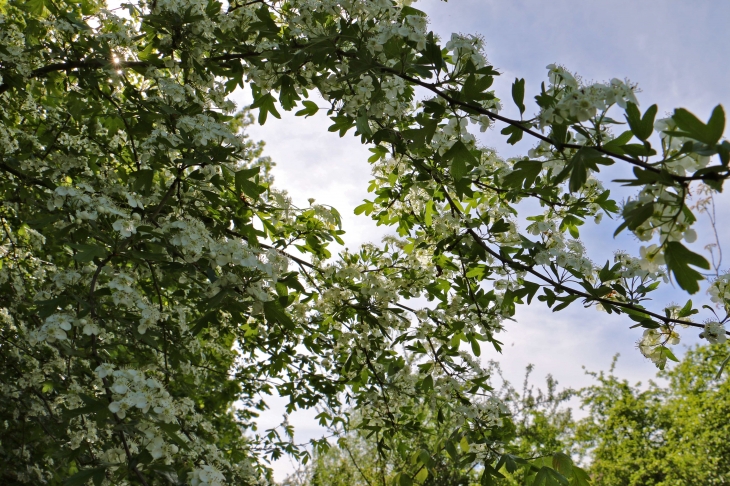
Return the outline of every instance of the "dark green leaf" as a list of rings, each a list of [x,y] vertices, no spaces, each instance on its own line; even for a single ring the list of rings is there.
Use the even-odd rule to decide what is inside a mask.
[[[665,247],[664,256],[668,268],[681,288],[693,294],[700,290],[698,282],[704,278],[701,274],[688,265],[692,265],[704,269],[709,269],[710,265],[704,257],[691,251],[678,242],[668,242]]]
[[[523,114],[526,109],[524,103],[525,82],[524,78],[522,79],[516,79],[512,86],[512,98],[519,110],[521,115]]]
[[[575,154],[567,166],[570,168],[570,174],[569,191],[574,192],[579,191],[587,181],[589,170],[599,171],[598,165],[609,165],[613,164],[613,160],[602,156],[597,150],[590,148],[581,148]]]
[[[543,167],[542,163],[538,161],[524,160],[516,162],[511,173],[504,177],[503,182],[505,186],[509,187],[529,189],[534,184],[535,180],[540,173]]]
[[[82,415],[86,415],[106,411],[109,404],[106,400],[100,400],[82,407],[73,409],[65,411],[63,415],[65,420],[69,420],[70,419]]]
[[[697,117],[687,110],[682,108],[676,109],[674,113],[673,118],[679,129],[686,133],[687,136],[711,146],[717,144],[723,134],[725,125],[725,115],[722,106],[718,104],[713,111],[709,121],[706,125],[697,118]]]
[[[93,479],[95,485],[99,482],[103,481],[105,473],[106,467],[104,466],[91,469],[82,470],[70,477],[66,479],[63,483],[64,486],[82,486],[86,485],[88,481]],[[97,477],[101,477],[101,481],[97,481]]]
[[[317,104],[308,100],[306,100],[302,102],[304,108],[296,112],[294,116],[305,116],[305,118],[314,115],[318,112],[319,108]]]
[[[432,375],[428,375],[423,379],[421,387],[424,392],[428,392],[432,390],[434,385],[433,379]]]
[[[44,10],[45,4],[44,0],[29,0],[22,4],[22,8],[26,11],[32,15],[37,16],[41,16]]]
[[[79,251],[74,256],[74,260],[78,261],[83,263],[92,261],[95,257],[104,258],[107,254],[107,250],[102,247],[92,245],[71,243],[67,245]]]
[[[339,132],[340,137],[342,137],[355,125],[355,121],[352,117],[341,115],[343,116],[329,117],[334,123],[328,129],[328,131],[333,132]]]
[[[552,464],[553,468],[561,474],[567,477],[572,476],[573,462],[571,458],[567,455],[561,452],[557,452],[553,454],[552,460]]]
[[[603,145],[604,148],[609,151],[614,151],[618,149],[630,141],[633,136],[632,131],[625,131],[617,137]]]
[[[501,233],[509,231],[510,227],[510,224],[502,218],[501,218],[490,227],[489,232],[494,234]]]
[[[413,482],[411,478],[407,473],[403,472],[399,474],[399,485],[402,486],[412,486]]]
[[[510,125],[502,129],[500,133],[504,135],[509,135],[507,142],[512,145],[516,144],[519,141],[523,138],[524,131],[518,127],[513,125]]]
[[[294,323],[277,300],[270,301],[264,302],[264,314],[267,320],[277,322],[287,328],[292,330],[295,326]]]
[[[470,342],[472,350],[475,356],[479,357],[481,355],[481,351],[479,343],[477,339],[473,336],[470,338]]]
[[[654,120],[658,109],[656,105],[651,105],[642,118],[637,106],[633,103],[629,102],[626,108],[626,119],[635,137],[645,142],[647,140],[653,131]]]
[[[275,106],[276,100],[270,92],[256,97],[256,95],[253,104],[252,102],[251,108],[259,108],[258,122],[261,125],[265,124],[269,112],[270,113],[279,120],[281,117]]]
[[[572,469],[573,475],[570,482],[570,486],[591,486],[590,475],[586,471],[579,467],[574,465]]]
[[[469,173],[472,167],[476,165],[477,161],[471,152],[461,140],[457,140],[454,144],[443,156],[444,160],[451,163],[451,174],[454,180],[459,180]]]
[[[447,440],[444,447],[449,455],[453,460],[458,460],[458,453],[454,444],[452,440]]]
[[[686,302],[686,303],[680,311],[679,310],[678,317],[681,318],[687,317],[694,314],[695,314],[699,312],[698,310],[692,308],[693,304],[691,299]]]

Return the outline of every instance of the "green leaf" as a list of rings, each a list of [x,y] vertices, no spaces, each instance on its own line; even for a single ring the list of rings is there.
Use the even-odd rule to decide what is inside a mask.
[[[67,420],[82,415],[86,415],[94,413],[102,412],[106,411],[109,404],[106,400],[100,400],[82,407],[73,409],[65,411],[63,414],[64,419]]]
[[[81,30],[91,30],[91,27],[86,24],[83,20],[78,17],[76,12],[72,11],[71,12],[67,12],[64,16],[67,20]]]
[[[509,473],[513,473],[517,470],[518,466],[516,459],[521,461],[525,461],[510,454],[502,454],[495,468],[496,470],[500,470],[503,466]]]
[[[615,151],[627,143],[632,139],[633,135],[631,131],[627,130],[622,133],[617,137],[604,144],[603,148],[610,151]]]
[[[626,144],[620,148],[625,152],[630,155],[635,157],[648,156],[656,155],[656,150],[652,149],[648,141],[641,144]]]
[[[727,167],[730,165],[730,142],[726,141],[721,142],[723,143],[717,145],[718,156],[720,157],[721,162],[722,166]],[[715,189],[721,192],[722,188],[722,185],[720,185],[720,189]]]
[[[561,474],[567,477],[572,476],[573,462],[571,458],[567,455],[561,452],[557,452],[553,454],[552,460],[552,464],[553,468]]]
[[[633,134],[640,140],[645,141],[649,138],[653,131],[654,120],[658,109],[657,105],[655,104],[648,108],[643,117],[641,116],[637,106],[633,103],[629,102],[626,108],[626,114],[625,116]]]
[[[501,218],[490,227],[489,232],[493,234],[501,233],[509,231],[510,227],[511,227],[509,223],[502,218]]]
[[[664,252],[665,260],[668,268],[681,288],[693,294],[700,290],[698,282],[705,279],[701,274],[688,266],[691,265],[704,269],[709,269],[710,265],[704,257],[691,251],[678,242],[668,242],[665,247]]]
[[[481,354],[481,350],[480,345],[476,337],[472,336],[470,339],[470,342],[472,350],[475,356],[479,357]]]
[[[546,466],[543,466],[538,473],[532,486],[568,486],[569,484],[568,480],[561,474],[550,468]]]
[[[339,132],[340,137],[344,137],[345,134],[355,125],[355,121],[352,117],[346,116],[338,116],[329,118],[334,122],[328,129],[328,131],[333,132]]]
[[[67,245],[79,251],[75,254],[73,258],[77,261],[83,263],[92,261],[95,257],[102,258],[106,257],[107,253],[106,248],[101,247],[92,245],[73,243]]]
[[[266,189],[251,180],[252,179],[259,174],[260,170],[259,166],[240,170],[235,173],[235,184],[236,190],[239,194],[242,193],[255,200],[263,193],[264,193]]]
[[[179,485],[180,483],[178,475],[176,470],[172,465],[168,465],[156,463],[148,465],[148,469],[152,471],[167,481],[168,484],[175,485]]]
[[[543,167],[542,163],[538,161],[523,160],[517,162],[513,167],[513,171],[503,178],[503,182],[506,187],[524,188],[526,189],[531,188]]]
[[[573,465],[572,472],[572,477],[570,482],[570,486],[591,486],[590,475],[586,471],[581,468],[577,466]]]
[[[384,147],[379,145],[372,148],[367,149],[374,155],[368,158],[368,162],[372,163],[377,161],[383,158],[388,154],[388,150]]]
[[[686,303],[678,313],[678,317],[681,318],[687,317],[698,313],[699,311],[695,309],[692,308],[693,304],[691,299],[686,302]]]
[[[477,161],[471,152],[461,140],[457,140],[454,144],[443,156],[444,160],[451,163],[451,175],[456,182],[468,174],[471,168],[477,164]]]
[[[283,76],[281,79],[281,84],[280,88],[279,101],[284,110],[289,111],[296,106],[296,101],[300,100],[300,96],[295,89],[293,80],[288,76]]]
[[[144,194],[148,194],[152,188],[155,171],[151,170],[138,170],[135,175],[135,181],[133,186],[134,190],[140,192]]]
[[[678,358],[677,358],[669,348],[665,346],[659,346],[658,350],[659,349],[660,353],[668,359],[675,362],[679,362]]]
[[[523,137],[524,131],[520,128],[514,125],[510,125],[502,129],[500,133],[504,135],[510,135],[506,143],[513,145],[520,141]]]
[[[264,302],[264,314],[267,320],[277,322],[289,329],[294,329],[295,325],[294,323],[277,300]]]
[[[707,124],[702,123],[697,117],[687,110],[682,108],[676,109],[672,118],[680,129],[689,137],[711,146],[715,145],[720,139],[724,131],[725,123],[725,114],[722,105],[718,105],[714,109],[710,118]]]
[[[276,100],[270,92],[257,97],[254,94],[254,101],[250,107],[253,108],[259,108],[258,123],[261,125],[265,124],[269,112],[278,119],[282,118],[275,106]]]
[[[532,483],[532,486],[546,486],[548,479],[548,472],[550,469],[544,466],[539,469],[539,470]]]
[[[272,32],[278,32],[279,28],[275,22],[272,18],[270,13],[266,5],[264,5],[257,9],[255,13],[260,22],[256,24],[256,28],[257,28],[263,31]]]
[[[407,129],[400,132],[402,137],[407,140],[411,141],[414,148],[420,148],[424,146],[429,134],[427,128],[421,128],[419,129]]]
[[[319,108],[317,104],[308,100],[306,100],[302,102],[304,108],[296,112],[294,116],[305,116],[305,118],[315,115],[318,112]]]
[[[490,75],[481,76],[478,80],[475,74],[470,74],[464,84],[461,93],[461,99],[466,102],[470,102],[483,100],[494,99],[494,95],[489,92],[484,92],[492,85],[494,78]]]
[[[708,141],[716,140],[714,143],[708,143],[708,145],[715,145],[721,138],[724,132],[726,120],[725,113],[722,105],[717,105],[713,110],[713,111],[707,125],[707,130],[710,136],[709,135]]]
[[[715,376],[715,380],[719,380],[721,377],[724,370],[724,369],[730,360],[730,355],[728,355],[722,362]]]
[[[433,376],[429,374],[424,378],[422,382],[421,387],[424,392],[429,392],[427,391],[433,390],[434,385]]]
[[[617,229],[614,234],[614,236],[618,235],[623,229],[627,227],[632,231],[636,229],[654,214],[654,202],[647,203],[649,204],[635,206],[624,213],[624,222]]]
[[[459,456],[454,444],[452,440],[447,440],[444,446],[444,447],[449,455],[453,460],[458,460],[458,456]]]
[[[150,41],[145,47],[143,50],[139,51],[138,56],[140,60],[144,61],[148,61],[154,58],[156,56],[153,56],[152,52],[154,48],[154,44]]]
[[[512,86],[512,98],[519,110],[521,115],[523,114],[526,109],[524,103],[525,82],[524,78],[520,79],[516,79]]]
[[[570,172],[569,191],[574,192],[579,191],[587,181],[589,170],[599,171],[598,165],[610,165],[614,163],[612,159],[602,156],[597,150],[590,148],[582,148],[578,150],[569,163]]]
[[[357,116],[356,121],[356,134],[363,136],[365,141],[370,137],[371,137],[373,133],[369,124],[369,118],[366,113],[362,113]]]
[[[97,468],[82,470],[70,477],[66,479],[63,483],[64,486],[85,486],[89,480],[92,479],[95,485],[101,484],[105,477],[106,466],[98,467]]]
[[[466,454],[469,452],[470,448],[469,442],[466,436],[463,436],[460,442],[460,447],[463,453]]]
[[[366,202],[358,206],[354,209],[354,214],[357,215],[364,214],[369,215],[374,209],[374,203],[370,201],[366,201]]]
[[[203,315],[196,323],[191,330],[192,336],[197,336],[201,331],[209,325],[217,322],[218,313],[217,309],[213,311],[210,311]]]
[[[44,12],[45,4],[44,0],[29,0],[22,4],[21,8],[26,11],[32,15],[37,16],[42,16],[43,12]]]
[[[434,204],[432,200],[431,200],[426,203],[424,217],[424,224],[429,227],[432,225],[432,217],[434,208]]]
[[[399,475],[399,485],[402,486],[412,486],[413,482],[411,478],[407,473],[403,472],[402,471]]]

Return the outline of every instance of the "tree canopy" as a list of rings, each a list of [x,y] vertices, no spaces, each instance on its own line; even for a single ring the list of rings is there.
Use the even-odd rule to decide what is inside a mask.
[[[506,447],[507,451],[536,465],[559,465],[564,450],[584,464],[594,486],[642,486],[712,484],[725,484],[730,476],[727,462],[729,429],[726,419],[730,403],[729,382],[726,376],[718,380],[717,371],[728,350],[726,345],[698,346],[689,350],[678,366],[657,372],[657,381],[650,381],[648,385],[632,384],[615,374],[615,361],[608,372],[588,372],[594,383],[581,389],[559,389],[554,379],[548,375],[545,389],[536,389],[529,378],[533,369],[529,366],[523,387],[518,389],[504,380],[497,394],[508,407],[515,438]],[[359,486],[388,484],[383,478],[401,468],[399,454],[392,452],[382,459],[376,452],[376,441],[361,432],[341,432],[334,447],[317,455],[314,461],[287,479],[284,484],[290,486]],[[443,464],[449,471],[430,484],[479,484],[478,475],[466,465]],[[499,486],[519,486],[533,483],[534,473],[524,468],[510,473],[505,462],[501,471],[505,477],[494,481]],[[581,410],[568,407],[571,398],[577,398]],[[500,375],[500,367],[493,367],[494,375]],[[432,427],[444,427],[434,422]]]
[[[158,0],[134,2],[112,10],[98,0],[10,0],[0,5],[0,316],[1,478],[7,484],[259,484],[271,478],[265,459],[307,453],[289,438],[290,428],[259,431],[255,420],[274,391],[289,400],[288,410],[325,406],[318,419],[327,426],[342,424],[375,435],[378,452],[407,450],[414,437],[432,437],[393,477],[402,486],[436,477],[443,459],[471,464],[486,485],[512,457],[505,449],[508,409],[494,394],[480,356],[484,347],[502,348],[497,336],[517,306],[537,300],[557,312],[574,303],[599,307],[643,331],[640,351],[663,369],[682,326],[698,328],[710,342],[725,341],[730,277],[716,269],[709,289],[717,308],[698,309],[693,303],[645,308],[646,296],[670,279],[689,294],[697,293],[710,263],[685,245],[697,237],[687,195],[699,185],[709,195],[720,191],[729,175],[730,143],[723,139],[725,112],[718,105],[704,122],[681,107],[669,118],[657,119],[658,106],[640,110],[633,84],[619,79],[589,85],[563,66],[552,65],[536,99],[540,113],[524,118],[525,81],[517,78],[507,96],[489,90],[500,70],[488,63],[480,37],[456,34],[445,40],[428,31],[426,14],[404,3],[389,0],[245,1]],[[270,163],[242,132],[249,120],[228,98],[236,88],[251,90],[257,123],[271,122],[285,109],[305,117],[325,109],[333,122],[330,131],[357,135],[372,151],[372,198],[356,209],[395,230],[383,243],[333,255],[328,246],[343,239],[339,212],[328,206],[297,207],[271,180]],[[608,213],[646,245],[594,264],[579,239],[581,225]],[[599,177],[601,167],[617,163],[633,168],[633,177],[618,182],[638,188],[637,196],[619,206]],[[507,160],[479,144],[469,129],[500,130],[510,144],[530,144],[524,157]],[[537,470],[535,481],[578,481],[565,461]],[[499,112],[510,97],[524,117],[510,120]],[[448,431],[426,426],[422,414],[453,425]],[[524,213],[520,201],[538,201],[540,214]]]

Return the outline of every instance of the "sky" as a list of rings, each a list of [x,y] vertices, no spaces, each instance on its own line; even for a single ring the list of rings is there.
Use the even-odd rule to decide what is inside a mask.
[[[446,41],[452,32],[480,35],[485,39],[487,58],[502,74],[494,84],[497,95],[505,101],[504,115],[518,114],[510,104],[510,86],[516,77],[526,79],[526,100],[535,95],[546,78],[546,64],[559,63],[588,80],[605,81],[615,77],[638,83],[641,91],[638,96],[642,109],[658,103],[660,116],[682,106],[705,120],[714,106],[721,103],[730,110],[730,28],[730,1],[616,0],[598,2],[589,0],[453,0],[447,2],[424,0],[412,5],[428,13],[431,28]],[[657,372],[652,363],[642,357],[635,346],[642,332],[629,328],[630,320],[576,305],[555,314],[539,303],[519,309],[515,321],[506,325],[507,331],[499,336],[506,346],[502,354],[484,352],[483,358],[499,360],[509,380],[520,384],[527,364],[535,364],[533,378],[538,384],[550,373],[564,386],[580,387],[591,383],[583,370],[606,370],[615,354],[620,354],[616,373],[632,382],[645,382]],[[330,121],[321,114],[306,120],[282,112],[282,119],[248,129],[252,138],[266,141],[265,153],[277,163],[274,172],[277,187],[287,189],[297,205],[306,206],[308,198],[334,206],[343,214],[346,245],[352,249],[365,242],[378,242],[389,229],[377,226],[366,217],[353,215],[353,209],[368,197],[367,188],[370,177],[367,148],[350,134],[342,138],[326,131]],[[605,219],[599,227],[587,222],[582,237],[591,256],[602,262],[620,247],[638,255],[638,243],[627,234],[613,240],[614,222]],[[494,130],[479,139],[505,157],[525,154],[533,143],[527,140],[512,147]],[[297,443],[322,434],[310,412],[293,414],[289,421],[297,428]],[[280,423],[283,404],[274,399],[271,410],[262,417],[262,429]],[[668,286],[657,298],[656,306],[679,301],[683,295]],[[295,468],[288,459],[274,463],[275,477],[280,481]],[[729,221],[730,198],[720,197],[717,205],[719,221]],[[698,243],[692,248],[698,252],[709,240],[709,226],[701,220]],[[690,344],[698,342],[696,329],[682,331],[682,343]],[[236,93],[233,98],[241,104],[251,100],[247,93]],[[720,225],[721,240],[728,241],[730,225]],[[696,302],[708,299],[703,292],[693,297]],[[618,174],[615,170],[607,175],[606,184]],[[528,105],[527,114],[536,112],[534,103]],[[630,194],[618,189],[620,197]]]

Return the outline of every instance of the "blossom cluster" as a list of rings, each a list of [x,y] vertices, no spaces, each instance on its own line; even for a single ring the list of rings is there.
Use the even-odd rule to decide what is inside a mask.
[[[569,120],[576,120],[580,122],[586,122],[609,109],[613,104],[625,108],[629,102],[639,104],[635,94],[635,87],[628,82],[615,78],[607,83],[595,83],[588,85],[584,85],[571,73],[563,67],[551,63],[547,68],[550,82],[549,93],[555,95],[556,101],[554,105],[541,111],[539,117],[541,126],[545,126],[562,123]]]

